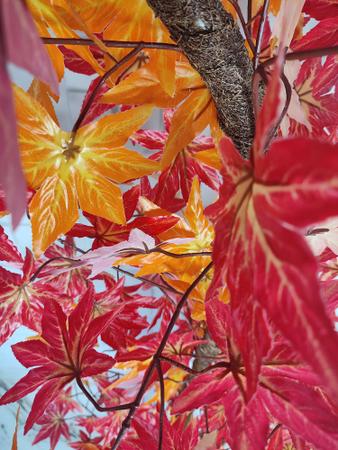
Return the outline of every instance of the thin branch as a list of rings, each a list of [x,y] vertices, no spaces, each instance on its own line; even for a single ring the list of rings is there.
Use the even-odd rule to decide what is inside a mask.
[[[207,405],[205,405],[204,408],[204,415],[205,419],[206,431],[207,435],[209,432],[209,427],[208,414]]]
[[[276,425],[271,431],[268,436],[267,440],[270,440],[274,434],[274,433],[283,425],[279,423],[279,424]]]
[[[163,361],[170,363],[170,364],[179,368],[183,370],[192,375],[197,375],[205,373],[218,368],[225,368],[229,369],[229,363],[224,361],[220,362],[210,365],[205,368],[201,370],[195,370],[173,359],[163,356],[159,358]]]
[[[229,1],[236,11],[237,14],[241,23],[242,28],[246,38],[249,46],[253,54],[255,54],[255,46],[253,42],[249,31],[240,7],[236,0],[229,0]]]
[[[106,40],[102,40],[104,45],[109,48],[137,48],[140,44],[144,48],[152,49],[167,50],[181,52],[181,49],[175,44],[155,42],[140,41]],[[90,39],[78,38],[61,38],[45,37],[41,37],[42,42],[45,44],[64,45],[82,46],[97,45],[94,41]]]
[[[268,139],[264,150],[266,150],[269,146],[271,142],[271,141],[276,134],[286,114],[290,104],[292,95],[292,88],[287,78],[283,72],[281,76],[282,81],[284,85],[286,93],[286,99],[285,104],[278,120],[278,121],[275,126],[271,131],[270,135]]]
[[[251,36],[251,30],[252,12],[252,0],[248,0],[247,5],[247,25],[250,24],[248,28],[248,30]]]
[[[256,42],[256,46],[254,58],[254,69],[256,70],[259,64],[259,59],[263,37],[264,29],[268,13],[268,9],[270,1],[268,0],[264,0],[263,10],[262,13],[259,25],[257,37]]]
[[[169,256],[175,258],[182,258],[198,256],[209,256],[209,258],[212,254],[212,252],[206,251],[197,252],[189,253],[184,253],[178,254],[170,252],[161,248],[156,248],[149,250],[149,253],[161,253],[167,256]]]
[[[103,412],[116,411],[121,410],[125,410],[129,409],[133,406],[134,402],[114,406],[110,407],[104,407],[100,405],[99,404],[90,393],[84,385],[82,381],[80,376],[78,376],[77,378],[76,376],[76,381],[79,387],[86,397],[98,411]]]
[[[163,436],[163,427],[164,423],[163,423],[165,411],[164,412],[165,402],[165,388],[164,384],[163,373],[161,365],[161,361],[158,359],[156,362],[156,366],[158,374],[160,386],[160,405],[159,426],[159,435],[158,450],[162,450]]]
[[[211,261],[189,287],[181,298],[176,308],[165,332],[158,348],[144,375],[140,388],[130,409],[128,414],[123,421],[115,442],[112,447],[112,450],[116,450],[129,427],[132,419],[136,410],[139,405],[146,390],[158,360],[159,360],[171,333],[183,307],[188,297],[198,284],[211,269],[213,265]]]
[[[42,264],[38,268],[31,277],[30,276],[29,282],[33,282],[39,275],[43,269],[51,263],[55,261],[62,260],[72,262],[77,262],[80,260],[69,258],[70,257],[59,256],[58,257],[54,257],[46,261]]]
[[[289,61],[296,60],[302,60],[331,55],[338,54],[338,46],[331,47],[325,47],[300,51],[290,52],[285,55],[285,60]],[[277,57],[275,56],[271,58],[260,64],[260,66],[266,67],[274,63]]]
[[[126,63],[138,54],[143,48],[143,44],[139,43],[137,47],[136,47],[105,73],[95,87],[87,101],[84,107],[81,111],[79,116],[73,127],[72,131],[71,144],[75,141],[76,134],[87,114],[98,93],[99,90],[104,83],[109,77]]]
[[[139,248],[133,247],[129,247],[131,248],[126,248],[122,249],[119,253],[127,253],[126,257],[127,255],[128,257],[128,253],[133,252],[133,254],[141,254],[160,253],[170,257],[177,258],[182,258],[198,256],[212,256],[212,252],[210,251],[195,252],[181,253],[181,254],[170,252],[166,250],[159,247],[156,247],[151,249],[145,248],[145,250]]]

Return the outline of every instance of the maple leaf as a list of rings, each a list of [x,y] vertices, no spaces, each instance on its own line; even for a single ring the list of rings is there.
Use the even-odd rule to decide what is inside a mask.
[[[170,252],[178,254],[183,253],[195,253],[201,251],[208,251],[211,247],[214,235],[212,226],[209,221],[205,216],[198,179],[195,177],[191,190],[188,203],[184,212],[185,217],[190,229],[193,233],[194,238],[188,238],[181,243],[179,241],[166,244],[166,243],[161,244],[161,249]],[[147,255],[141,255],[129,256],[118,261],[118,264],[128,264],[142,267],[136,274],[141,276],[156,273],[161,273],[166,272],[174,274],[189,273],[193,276],[208,262],[208,258],[201,256],[195,256],[191,258],[184,258],[178,267],[177,262],[172,256],[154,252]],[[153,246],[148,245],[148,248],[152,248]]]
[[[55,259],[47,265],[40,271],[39,276],[45,282],[60,292],[64,293],[72,298],[82,295],[88,288],[89,283],[88,278],[90,271],[86,267],[73,268],[71,260],[76,259],[77,258],[75,246],[72,238],[67,236],[65,241],[63,247],[54,244],[47,249],[45,253],[46,258]],[[62,273],[58,274],[63,268],[67,269]]]
[[[22,161],[27,181],[30,187],[37,189],[29,208],[31,216],[33,237],[33,248],[36,255],[40,255],[60,234],[68,232],[78,218],[78,202],[82,210],[120,224],[126,222],[120,190],[115,183],[121,183],[151,173],[157,169],[157,163],[146,159],[136,152],[128,150],[122,146],[127,140],[130,134],[137,130],[150,115],[152,107],[144,106],[101,118],[100,120],[80,128],[73,143],[70,133],[60,130],[44,108],[24,91],[16,86],[17,117],[19,130],[19,138]]]
[[[338,33],[336,27],[336,17],[331,17],[320,20],[320,22],[300,39],[296,41],[292,47],[294,51],[298,50],[313,49],[317,48],[334,46],[338,44]]]
[[[67,47],[61,45],[57,48],[63,53],[65,67],[70,70],[76,73],[80,73],[86,75],[90,75],[97,74],[95,70],[87,61],[80,57],[80,55],[76,53],[68,47]],[[94,57],[99,61],[100,65],[104,66],[104,53],[100,49],[95,46],[90,46],[89,48]]]
[[[127,104],[131,105],[138,104],[149,104],[165,108],[178,106],[173,115],[169,134],[165,144],[161,161],[162,170],[171,164],[179,153],[199,134],[210,125],[212,129],[218,130],[217,113],[211,96],[205,84],[198,73],[189,65],[185,62],[178,62],[176,66],[175,79],[176,87],[174,96],[170,97],[164,90],[157,77],[146,68],[142,68],[130,75],[103,95],[101,102],[106,103]]]
[[[12,214],[13,225],[17,226],[26,208],[26,188],[19,157],[17,145],[15,112],[12,97],[12,90],[6,66],[6,62],[11,62],[27,70],[41,80],[51,85],[53,91],[58,92],[58,85],[56,76],[51,63],[38,36],[32,18],[22,1],[2,0],[0,8],[2,27],[0,34],[0,80],[1,84],[0,95],[0,100],[2,107],[2,112],[0,116],[0,124],[2,131],[0,145],[1,151],[0,178],[6,197],[7,208]],[[15,189],[12,181],[15,180]]]
[[[34,273],[35,267],[35,262],[30,250],[27,249],[25,258],[22,267],[22,275],[10,272],[0,266],[0,321],[1,327],[0,340],[0,344],[4,343],[20,325],[24,325],[36,331],[40,332],[40,323],[44,304],[48,299],[59,300],[69,300],[65,296],[60,294],[60,292],[44,280],[32,282],[31,278]]]
[[[91,376],[101,373],[109,369],[114,363],[114,359],[104,354],[99,353],[93,348],[96,343],[98,337],[114,317],[117,311],[113,311],[95,319],[92,318],[94,302],[92,290],[88,290],[71,314],[67,317],[58,303],[53,300],[46,300],[42,320],[42,329],[41,338],[18,343],[12,346],[13,352],[20,363],[31,370],[1,397],[0,404],[5,404],[16,401],[42,386],[34,399],[33,404],[25,425],[25,434],[29,430],[59,393],[64,386],[75,378]]]
[[[337,215],[338,180],[337,176],[338,162],[336,147],[324,142],[301,139],[276,140],[271,145],[267,154],[263,154],[279,115],[279,61],[272,77],[257,124],[251,161],[243,160],[230,140],[225,137],[220,146],[223,162],[223,183],[218,201],[210,207],[209,213],[215,225],[215,238],[213,256],[215,267],[215,275],[209,292],[211,305],[218,302],[219,290],[227,286],[230,291],[229,315],[223,327],[230,327],[244,359],[246,369],[249,374],[248,385],[249,396],[254,391],[262,359],[270,347],[270,337],[267,325],[267,318],[292,344],[294,348],[302,357],[320,376],[328,391],[337,398],[338,391],[336,381],[338,363],[334,353],[338,340],[320,297],[316,261],[301,234],[302,228],[331,216]]]
[[[328,56],[324,62],[319,59],[315,59],[311,61],[305,61],[294,79],[288,77],[289,81],[293,83],[293,98],[287,113],[290,118],[290,130],[285,130],[292,134],[310,135],[327,138],[327,127],[334,126],[337,122],[337,113],[338,101],[337,96],[334,91],[334,87],[338,82],[337,56]],[[289,62],[288,65],[292,65],[298,67],[299,63],[295,62]]]
[[[5,261],[13,263],[19,263],[19,264],[23,262],[22,256],[12,241],[10,240],[5,232],[4,228],[0,225],[0,259],[1,261]]]
[[[28,0],[27,5],[33,17],[40,36],[48,37],[53,36],[64,38],[79,38],[79,33],[74,30],[87,34],[88,31],[86,25],[77,14],[71,1],[57,0],[57,5],[49,0]],[[78,46],[66,45],[67,49],[71,50],[77,54],[90,65],[91,65],[96,72],[102,75],[104,71],[96,57],[98,55],[92,53],[90,46]],[[57,46],[51,45],[47,45],[47,51],[58,75],[60,81],[64,73],[64,59],[63,54]],[[100,40],[94,35],[89,36],[99,45]]]
[[[76,224],[68,233],[69,236],[79,237],[94,238],[92,246],[93,250],[103,246],[111,246],[120,242],[127,240],[131,230],[136,228],[153,237],[164,232],[174,226],[179,221],[178,217],[170,216],[161,216],[151,217],[147,216],[141,217],[141,216],[131,220],[136,207],[139,195],[139,188],[135,187],[123,194],[123,201],[125,212],[127,224],[123,226],[115,224],[109,221],[93,215],[86,213],[84,215],[92,225]]]
[[[212,138],[205,136],[199,136],[180,151],[169,167],[163,170],[159,178],[157,185],[151,189],[151,192],[147,192],[147,197],[158,205],[169,209],[168,204],[174,198],[176,200],[176,194],[180,189],[184,202],[175,202],[175,210],[180,209],[188,200],[194,177],[197,176],[201,182],[203,182],[212,189],[217,191],[219,187],[219,178],[217,170],[221,168],[221,164]],[[133,137],[133,141],[151,150],[160,150],[152,155],[152,159],[158,160],[161,158],[166,141],[170,132],[171,121],[174,111],[168,110],[164,115],[165,131],[149,130],[139,130]]]
[[[164,254],[152,252],[148,254],[138,254],[111,261],[115,265],[125,264],[140,267],[136,275],[141,276],[153,274],[161,274],[168,273],[170,276],[165,277],[166,282],[175,288],[179,292],[183,292],[195,278],[197,273],[201,272],[209,260],[208,254],[182,258],[179,265],[176,259],[169,254]],[[175,254],[183,254],[196,253],[210,250],[214,235],[214,231],[212,225],[205,216],[198,179],[196,176],[193,180],[188,202],[184,215],[190,230],[193,234],[194,238],[183,239],[182,243],[174,240],[161,243],[160,250]],[[204,298],[210,282],[210,278],[206,277],[193,291],[189,300],[192,308],[192,315],[195,320],[202,320],[205,318],[204,313]]]
[[[248,403],[244,402],[241,392],[234,378],[225,369],[216,369],[211,373],[200,375],[190,382],[189,386],[175,399],[173,406],[173,414],[182,413],[207,405],[220,403],[223,405],[228,431],[227,440],[233,450],[252,449],[264,449],[268,437],[269,423],[267,411],[280,423],[320,449],[337,448],[337,432],[336,425],[338,415],[322,394],[316,385],[316,378],[309,372],[295,366],[271,361],[264,367],[260,376],[260,387]]]
[[[303,10],[306,13],[310,15],[314,18],[318,20],[325,19],[329,17],[338,17],[338,6],[335,0],[306,0]]]
[[[138,41],[151,41],[171,43],[173,42],[170,37],[168,31],[161,21],[156,16],[145,0],[114,0],[113,4],[110,3],[109,8],[111,23],[104,28],[103,36],[108,39]],[[179,58],[177,52],[170,52],[163,50],[158,50],[154,51],[148,50],[147,55],[150,60],[147,65],[152,72],[158,79],[165,93],[172,98],[175,94],[175,61]],[[126,49],[115,49],[112,54],[119,60],[126,53]]]
[[[48,406],[48,407],[42,417],[41,417],[35,422],[41,426],[38,432],[33,441],[33,445],[45,439],[50,439],[50,444],[51,450],[54,450],[61,436],[63,436],[68,440],[70,439],[69,426],[65,420],[65,416],[69,411],[64,404],[60,403],[56,403]]]
[[[162,446],[163,450],[170,450],[174,449],[187,450],[194,450],[198,441],[198,424],[196,420],[191,419],[187,416],[180,417],[171,424],[164,414],[163,423],[163,442]],[[139,418],[135,418],[133,422],[133,426],[137,434],[137,438],[132,437],[126,441],[126,446],[125,450],[132,448],[140,450],[144,449],[144,442],[147,442],[147,448],[150,450],[154,450],[158,449],[158,423],[153,424]],[[206,446],[204,450],[208,450]]]

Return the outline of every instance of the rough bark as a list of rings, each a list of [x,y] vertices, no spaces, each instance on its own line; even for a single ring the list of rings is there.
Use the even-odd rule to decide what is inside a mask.
[[[230,14],[226,12],[220,0],[146,0],[156,14],[168,28],[172,37],[184,52],[192,65],[200,74],[206,83],[214,100],[218,112],[219,122],[224,132],[232,139],[242,155],[247,157],[251,146],[254,134],[254,117],[252,103],[252,82],[253,70],[251,62],[244,44],[244,40],[237,25]]]

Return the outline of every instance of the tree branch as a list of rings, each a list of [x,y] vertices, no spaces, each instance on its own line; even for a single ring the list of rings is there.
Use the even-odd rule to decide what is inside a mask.
[[[220,0],[193,0],[147,0],[155,13],[167,27],[178,46],[182,49],[192,65],[200,74],[208,86],[216,106],[220,125],[226,134],[232,139],[242,155],[248,157],[254,134],[254,117],[252,103],[252,87],[253,67],[244,44],[244,40],[237,25],[230,14],[226,12]]]
[[[133,403],[129,410],[129,412],[123,421],[120,430],[112,447],[112,450],[116,450],[129,427],[135,412],[141,401],[151,379],[152,374],[156,367],[173,329],[183,307],[190,294],[204,277],[211,269],[213,265],[211,261],[189,287],[181,298],[176,308],[158,347],[144,375],[141,385]]]

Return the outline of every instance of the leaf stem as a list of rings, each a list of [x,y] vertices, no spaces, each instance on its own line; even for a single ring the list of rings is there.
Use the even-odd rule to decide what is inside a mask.
[[[79,387],[86,397],[98,411],[103,412],[116,411],[121,410],[125,410],[129,409],[133,406],[134,402],[118,405],[110,407],[104,407],[100,405],[90,393],[84,385],[80,376],[76,376],[76,381]]]
[[[32,276],[30,277],[29,282],[33,282],[39,275],[43,269],[51,263],[55,261],[62,260],[72,262],[77,262],[80,260],[71,258],[70,257],[58,256],[59,257],[54,257],[49,259],[39,266]]]

